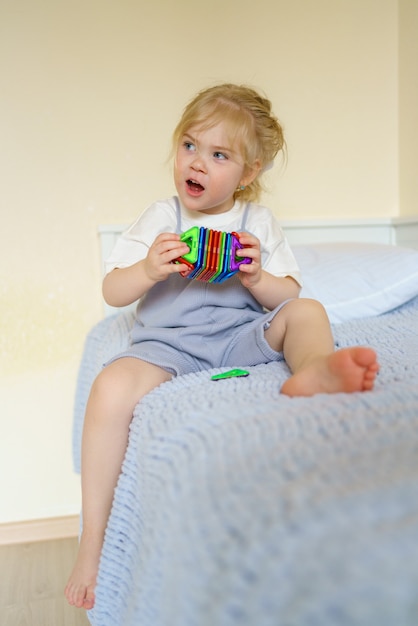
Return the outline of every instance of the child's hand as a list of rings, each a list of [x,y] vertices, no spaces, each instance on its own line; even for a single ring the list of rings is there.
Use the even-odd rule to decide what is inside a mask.
[[[174,273],[187,272],[189,268],[187,265],[181,263],[177,264],[173,263],[174,260],[188,252],[189,248],[185,243],[180,240],[180,235],[173,233],[163,233],[158,235],[149,249],[144,265],[146,274],[150,280],[157,282],[167,279],[170,274]]]
[[[243,245],[243,249],[239,249],[236,253],[238,257],[246,257],[251,258],[252,262],[247,264],[244,263],[239,266],[238,276],[243,286],[249,289],[255,286],[260,280],[262,275],[261,256],[260,241],[254,236],[246,232],[238,233],[240,245]]]

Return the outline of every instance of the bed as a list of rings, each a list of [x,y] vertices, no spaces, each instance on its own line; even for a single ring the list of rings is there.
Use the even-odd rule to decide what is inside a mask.
[[[180,377],[158,387],[137,405],[131,427],[129,443],[107,528],[98,577],[96,606],[88,615],[92,626],[413,626],[418,622],[418,251],[379,243],[294,245],[305,281],[302,296],[317,297],[327,307],[337,347],[365,343],[377,349],[381,369],[373,392],[316,396],[309,398],[288,398],[280,394],[280,386],[290,373],[283,362],[248,368],[249,377],[212,381],[215,370]],[[86,400],[92,381],[106,360],[128,344],[133,311],[124,311],[101,320],[87,336],[78,378],[74,420],[74,463],[79,471],[81,431]]]

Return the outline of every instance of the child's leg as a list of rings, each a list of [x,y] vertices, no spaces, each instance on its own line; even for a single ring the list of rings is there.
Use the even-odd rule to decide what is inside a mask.
[[[290,301],[274,317],[269,328],[265,332],[265,337],[273,349],[283,351],[285,359],[293,375],[282,386],[282,393],[292,396],[309,396],[318,393],[329,393],[363,391],[372,389],[379,368],[374,350],[367,347],[355,347],[334,351],[334,343],[328,318],[323,306],[317,301],[303,298]]]
[[[83,524],[78,556],[65,590],[66,597],[70,604],[87,609],[93,608],[94,600],[94,590],[106,525],[110,512],[115,488],[127,446],[129,427],[135,405],[141,398],[155,387],[171,378],[168,372],[158,367],[135,358],[122,358],[115,361],[103,370],[94,382],[87,405],[83,432],[82,453],[82,510]]]

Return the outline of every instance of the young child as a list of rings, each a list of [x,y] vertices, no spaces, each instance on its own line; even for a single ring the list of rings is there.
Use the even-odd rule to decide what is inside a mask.
[[[103,285],[104,298],[109,304],[119,307],[140,300],[130,348],[112,359],[98,376],[92,387],[86,410],[82,449],[82,497],[83,527],[77,560],[65,591],[69,603],[89,610],[94,604],[94,590],[105,529],[127,444],[129,427],[135,405],[151,390],[174,376],[221,366],[250,366],[284,358],[292,374],[281,388],[282,394],[308,396],[318,393],[366,391],[372,389],[378,369],[375,351],[367,347],[352,347],[335,352],[329,321],[321,303],[308,299],[298,299],[301,283],[298,267],[284,235],[272,214],[267,208],[255,204],[261,191],[260,176],[284,147],[282,128],[271,111],[271,102],[249,88],[225,83],[200,92],[187,106],[173,136],[174,180],[178,197],[152,204],[118,241],[108,263]],[[180,233],[195,225],[228,232],[238,232],[243,256],[251,258],[251,264],[241,264],[238,273],[221,284],[185,279],[186,264],[172,262],[190,250],[180,239]]]

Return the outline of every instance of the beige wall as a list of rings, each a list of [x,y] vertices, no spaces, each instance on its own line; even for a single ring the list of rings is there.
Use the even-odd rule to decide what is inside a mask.
[[[399,107],[398,111],[399,117],[399,182],[400,190],[399,199],[401,215],[418,214],[418,157],[417,153],[418,139],[418,0],[399,0]]]
[[[407,97],[409,84],[416,76],[416,1],[399,0],[401,19],[399,29],[397,0],[233,0],[208,2],[159,0],[153,2],[121,0],[23,0],[0,3],[0,177],[1,241],[0,286],[1,300],[0,459],[1,493],[0,522],[70,514],[79,510],[78,478],[73,475],[71,461],[71,419],[76,372],[86,331],[102,316],[97,228],[100,223],[130,222],[146,204],[173,191],[167,158],[171,132],[186,100],[204,85],[226,80],[250,83],[266,91],[285,127],[289,149],[288,166],[277,181],[278,168],[272,171],[271,194],[265,199],[282,218],[349,217],[386,217],[418,212],[416,180],[409,173],[399,177],[399,165],[416,152],[416,90],[412,104]],[[398,121],[399,111],[414,126],[415,140]],[[406,38],[398,53],[398,34]],[[413,43],[415,58],[409,55]]]

